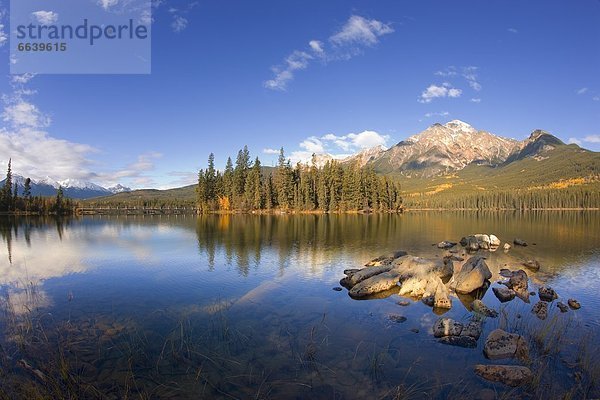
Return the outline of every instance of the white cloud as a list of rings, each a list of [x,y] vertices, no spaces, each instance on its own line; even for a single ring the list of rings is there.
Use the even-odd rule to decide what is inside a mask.
[[[23,84],[27,83],[36,76],[35,74],[31,73],[27,73],[23,74],[19,74],[11,75],[11,83],[16,84]]]
[[[587,87],[584,87],[582,88],[578,90],[577,89],[577,94],[580,95],[584,94],[585,93],[589,90]]]
[[[474,103],[479,103],[481,102],[481,98],[471,98],[470,101]]]
[[[281,153],[279,149],[265,148],[261,151],[265,154],[273,155]]]
[[[173,31],[178,33],[182,31],[186,28],[188,24],[188,20],[185,18],[179,15],[175,15],[171,24]]]
[[[41,113],[36,106],[22,99],[18,99],[15,103],[9,104],[6,106],[2,115],[2,119],[14,128],[40,128],[47,127],[50,123],[50,118]]]
[[[444,70],[437,71],[433,74],[437,76],[447,77],[456,76],[457,74],[456,67],[452,66],[450,66]]]
[[[7,42],[8,44],[8,38],[7,34],[5,30],[5,25],[0,23],[0,47],[3,47]]]
[[[379,42],[379,37],[388,34],[393,33],[394,29],[388,24],[386,24],[374,19],[369,20],[360,16],[354,15],[349,19],[339,32],[330,37],[330,41],[337,46],[357,45],[368,46],[374,45]]]
[[[480,91],[482,88],[481,84],[478,81],[478,77],[476,72],[478,68],[474,66],[470,66],[466,67],[463,67],[462,71],[462,75],[467,81],[469,85],[472,89],[476,91]]]
[[[116,5],[119,3],[119,0],[99,0],[98,3],[98,4],[106,10],[107,10]]]
[[[597,135],[589,135],[583,138],[584,143],[585,142],[592,143],[600,143],[600,135],[596,134]]]
[[[321,55],[324,53],[323,44],[321,41],[317,40],[311,40],[309,43],[309,45],[313,51],[317,54]]]
[[[374,131],[366,130],[360,133],[351,133],[341,136],[337,136],[333,134],[328,134],[321,137],[322,140],[331,142],[336,146],[345,151],[357,151],[381,145],[381,146],[385,146],[390,137],[387,135],[382,135]]]
[[[33,14],[31,15],[37,20],[39,24],[46,25],[51,25],[56,23],[58,19],[59,15],[56,13],[52,11],[47,11],[42,10],[31,13]]]
[[[310,40],[307,51],[295,50],[279,65],[271,67],[274,77],[262,83],[265,88],[273,90],[285,91],[288,85],[294,78],[296,72],[307,68],[314,59],[324,62],[347,60],[361,53],[363,47],[371,47],[377,44],[380,36],[394,32],[393,28],[389,25],[376,20],[354,15],[344,24],[340,30],[328,38],[328,45],[318,40]]]
[[[519,31],[515,28],[508,28],[507,31],[513,33],[513,34],[517,34],[518,32]]]
[[[572,138],[574,137],[568,139],[568,143],[573,143],[579,145],[583,144],[582,143],[581,141],[576,138]]]
[[[447,111],[444,111],[440,112],[429,112],[424,115],[426,118],[430,118],[436,116],[445,117],[450,115],[451,114]]]
[[[325,152],[325,150],[322,141],[317,138],[313,136],[311,136],[300,143],[300,147],[311,153],[321,153]]]
[[[462,93],[462,90],[453,87],[447,82],[439,86],[434,84],[432,84],[423,91],[418,101],[422,103],[429,103],[436,98],[451,97],[453,98],[460,97]]]

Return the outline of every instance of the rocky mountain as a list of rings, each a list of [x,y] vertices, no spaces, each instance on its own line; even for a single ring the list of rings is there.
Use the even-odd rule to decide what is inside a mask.
[[[96,197],[111,195],[117,193],[128,192],[132,190],[119,184],[110,188],[105,188],[91,182],[73,179],[68,179],[60,181],[55,180],[49,177],[43,179],[31,181],[31,190],[32,196],[54,196],[58,188],[61,186],[66,197],[77,199],[86,199]],[[18,188],[19,193],[23,193],[26,178],[20,175],[13,174],[13,184],[16,183]],[[0,186],[4,185],[5,180],[1,180]]]

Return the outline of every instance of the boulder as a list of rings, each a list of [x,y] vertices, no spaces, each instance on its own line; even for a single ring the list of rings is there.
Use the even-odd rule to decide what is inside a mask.
[[[523,240],[518,238],[515,238],[513,241],[514,244],[519,246],[523,246],[525,247],[529,244]]]
[[[421,257],[409,256],[405,256],[396,260],[393,264],[393,270],[401,275],[403,280],[412,277],[416,277],[424,279],[428,278],[432,275],[445,279],[451,277],[454,271],[452,260],[446,259],[429,259]]]
[[[460,243],[467,251],[475,251],[479,250],[480,247],[478,242],[475,236],[472,235],[461,238]]]
[[[557,306],[560,310],[563,313],[568,312],[569,308],[567,305],[561,302],[557,302]]]
[[[477,340],[470,336],[447,336],[439,339],[438,342],[449,345],[467,348],[477,348]]]
[[[416,297],[420,297],[424,295],[427,289],[428,281],[425,277],[425,279],[415,277],[411,277],[403,281],[400,288],[399,293],[402,296],[407,296],[407,295]]]
[[[405,317],[400,315],[394,314],[390,314],[389,316],[388,314],[388,319],[393,322],[398,323],[403,323],[408,319]]]
[[[489,381],[498,382],[514,387],[520,386],[528,383],[532,381],[533,375],[530,369],[524,366],[510,365],[480,365],[475,366],[474,371],[476,374]]]
[[[499,238],[492,234],[489,235],[490,242],[490,246],[492,247],[496,247],[500,246],[501,242],[499,239]]]
[[[528,303],[529,301],[528,281],[528,277],[525,271],[521,270],[516,270],[518,271],[513,271],[509,279],[505,284],[507,287],[515,291],[516,295],[524,301]]]
[[[509,243],[505,243],[503,247],[503,250],[506,251],[510,250],[511,246],[512,247]]]
[[[581,306],[579,302],[577,300],[573,299],[568,299],[568,304],[571,309],[576,310],[580,308],[581,308]]]
[[[543,286],[538,289],[538,293],[540,300],[550,302],[558,298],[558,296],[556,292],[550,287]]]
[[[405,251],[398,250],[390,253],[379,256],[365,264],[365,266],[370,267],[375,266],[390,265],[396,259],[403,256],[407,256],[405,255],[409,254]]]
[[[392,265],[384,265],[380,266],[376,266],[372,267],[364,268],[345,278],[346,286],[351,288],[360,282],[382,273],[388,272],[392,269]]]
[[[495,318],[498,316],[498,312],[486,306],[481,300],[477,299],[473,301],[472,306],[473,311],[479,314],[483,315],[487,317]]]
[[[502,302],[507,302],[514,299],[516,295],[516,292],[512,289],[505,287],[494,287],[492,289],[496,297]]]
[[[513,274],[514,273],[510,270],[505,268],[501,268],[499,272],[499,275],[506,278],[510,278]]]
[[[398,284],[400,276],[398,273],[392,272],[384,272],[361,281],[352,287],[349,292],[350,296],[357,298],[365,297],[376,293],[391,289]]]
[[[544,301],[539,301],[539,302],[535,304],[532,308],[532,313],[534,313],[539,319],[544,320],[547,318],[548,314],[548,305],[549,304]]]
[[[474,256],[467,260],[461,269],[459,273],[454,276],[449,286],[458,293],[466,294],[470,293],[484,285],[485,281],[490,279],[492,275],[487,265],[482,257],[478,256]]]
[[[493,360],[507,358],[516,358],[523,361],[527,361],[529,358],[529,350],[526,341],[523,336],[516,334],[509,333],[501,329],[496,329],[489,334],[484,345],[484,353],[486,357]]]
[[[534,270],[532,271],[537,271],[539,270],[541,266],[539,262],[537,260],[533,259],[532,259],[530,260],[529,260],[522,262],[522,265],[529,269]]]
[[[434,300],[433,307],[437,308],[448,309],[452,308],[452,303],[450,298],[448,289],[443,283],[439,277],[437,277],[437,284],[436,289],[434,293]]]
[[[460,336],[463,328],[462,324],[449,318],[441,318],[436,321],[433,328],[434,337],[438,338],[448,336]]]
[[[477,241],[479,248],[487,250],[491,247],[491,243],[489,235],[485,234],[475,234],[474,236]]]
[[[474,338],[475,340],[479,339],[480,336],[482,332],[482,326],[481,321],[478,321],[474,320],[463,326],[461,333],[462,336],[468,336]]]
[[[437,244],[437,248],[444,249],[448,249],[454,247],[458,243],[454,242],[447,241],[443,241]]]
[[[351,269],[346,269],[342,272],[347,276],[351,276],[357,272],[361,271],[359,270],[361,269],[353,268]]]

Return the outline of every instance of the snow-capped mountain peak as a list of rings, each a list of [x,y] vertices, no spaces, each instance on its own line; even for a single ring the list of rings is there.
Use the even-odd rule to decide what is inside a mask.
[[[454,131],[461,131],[471,133],[475,133],[478,131],[469,124],[463,121],[456,119],[446,123],[444,126]]]
[[[66,179],[58,182],[58,184],[64,188],[88,189],[93,190],[104,191],[108,191],[107,189],[99,185],[95,184],[91,182],[75,179]]]
[[[112,193],[118,193],[127,192],[131,191],[131,188],[123,186],[124,185],[118,184],[116,185],[108,188],[108,190]]]

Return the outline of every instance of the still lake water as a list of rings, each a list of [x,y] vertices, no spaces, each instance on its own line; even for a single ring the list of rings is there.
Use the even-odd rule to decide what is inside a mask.
[[[550,398],[571,388],[580,362],[582,341],[597,347],[600,316],[600,212],[414,212],[401,215],[157,216],[86,217],[59,221],[51,219],[0,219],[0,284],[5,317],[0,321],[2,347],[9,350],[16,340],[10,326],[34,312],[45,332],[66,331],[54,336],[79,385],[94,387],[79,397],[126,398],[300,398],[304,399],[405,398],[493,398],[507,392],[507,387],[483,381],[472,373],[474,364],[490,364],[481,353],[486,334],[498,327],[525,334],[535,347],[532,332],[562,332],[563,351],[532,363],[532,369],[544,370],[538,388]],[[531,245],[487,254],[494,281],[501,266],[517,267],[519,260],[534,258],[543,264],[539,273],[529,273],[533,291],[540,283],[551,285],[563,300],[577,298],[583,308],[563,314],[551,303],[549,319],[541,323],[530,313],[531,306],[518,299],[501,305],[489,289],[482,301],[501,312],[500,318],[487,319],[476,350],[439,344],[430,331],[438,316],[422,302],[411,298],[409,307],[396,304],[406,299],[394,294],[386,298],[358,301],[349,297],[346,290],[334,291],[346,268],[356,268],[380,254],[401,249],[418,256],[441,257],[447,253],[431,245],[444,240],[458,241],[462,236],[475,233],[494,233],[504,242],[520,237]],[[15,364],[6,366],[15,379],[32,379],[30,370],[38,369],[50,377],[55,360],[50,352],[16,347],[5,363],[24,358],[32,369]],[[470,316],[469,299],[452,297],[453,308],[444,315],[465,322]],[[407,317],[404,323],[393,322],[389,315]],[[598,393],[598,384],[589,384],[589,395]],[[527,396],[527,391],[518,390],[512,395]]]

